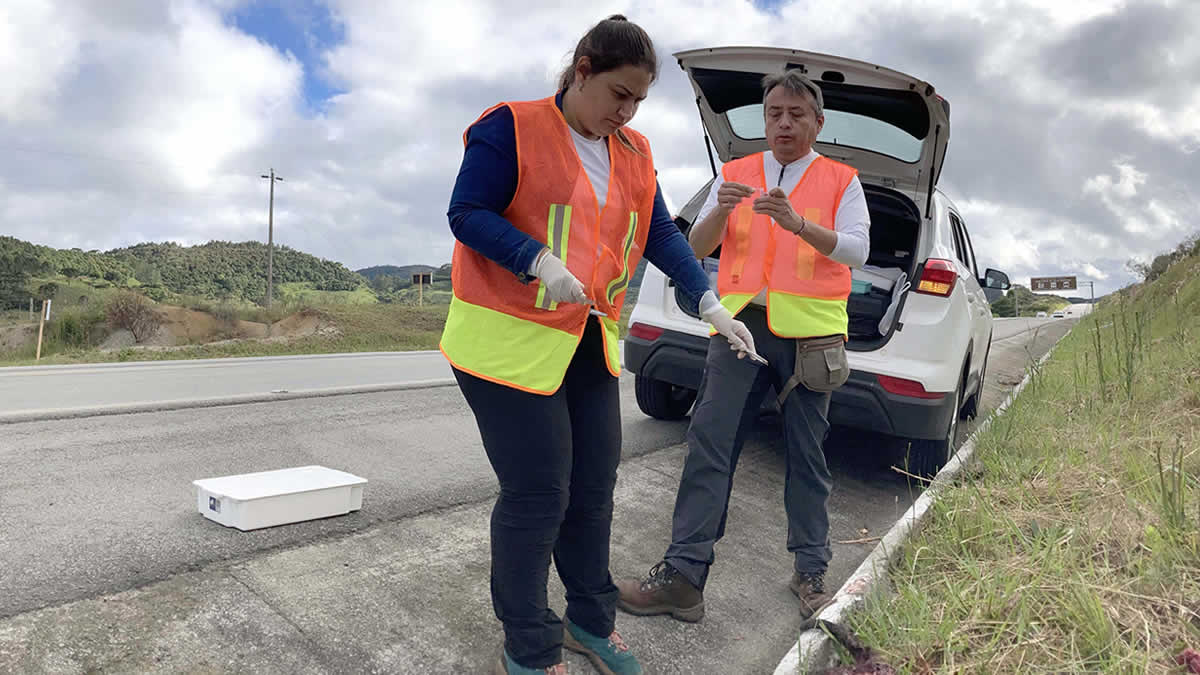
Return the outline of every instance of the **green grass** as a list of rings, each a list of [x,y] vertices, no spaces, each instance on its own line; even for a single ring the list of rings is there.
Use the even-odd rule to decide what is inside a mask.
[[[287,301],[277,301],[269,308],[245,300],[224,300],[220,301],[198,296],[176,295],[164,303],[211,314],[216,318],[227,321],[245,321],[269,324],[301,311],[321,306],[319,303],[298,301],[294,299]]]
[[[976,458],[983,471],[972,482],[951,486],[933,508],[926,526],[899,553],[889,578],[894,592],[872,598],[851,619],[851,628],[886,661],[906,673],[1018,673],[1037,672],[1180,673],[1173,658],[1186,647],[1200,647],[1200,274],[1200,258],[1192,257],[1175,265],[1155,283],[1114,295],[1072,329],[1007,413],[979,437]]]
[[[324,291],[314,290],[311,283],[285,283],[279,285],[278,290],[279,299],[284,304],[296,304],[320,306],[324,305],[361,304],[374,304],[378,302],[376,295],[369,287],[361,286],[353,291]]]

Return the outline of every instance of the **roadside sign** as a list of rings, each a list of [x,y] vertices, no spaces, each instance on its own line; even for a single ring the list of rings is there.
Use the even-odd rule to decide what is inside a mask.
[[[1031,291],[1077,290],[1077,283],[1076,276],[1059,276],[1057,277],[1031,277]]]
[[[412,275],[412,283],[418,286],[419,290],[419,306],[423,306],[423,291],[424,285],[432,285],[432,273],[417,273]]]
[[[52,300],[47,299],[46,302],[44,320],[49,321],[50,319],[50,313]]]

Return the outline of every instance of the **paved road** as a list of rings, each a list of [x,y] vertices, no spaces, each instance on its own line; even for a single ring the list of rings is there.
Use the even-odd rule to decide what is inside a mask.
[[[396,672],[420,663],[454,672],[481,670],[494,655],[500,634],[487,600],[487,514],[496,488],[468,409],[455,387],[439,388],[5,425],[0,445],[0,671],[83,670],[175,670],[199,667],[219,671],[298,672],[335,672],[348,663],[364,663],[363,669]],[[700,627],[686,628],[668,620],[619,620],[652,672],[716,672],[733,663],[735,672],[770,672],[796,637],[794,602],[781,585],[789,573],[780,500],[784,462],[775,426],[768,417],[748,444],[740,463],[727,536],[708,597],[713,614]],[[315,463],[350,471],[370,479],[363,510],[350,516],[247,533],[218,527],[195,513],[192,479]],[[650,420],[637,411],[628,375],[622,381],[625,449],[614,520],[613,567],[616,574],[643,573],[665,546],[686,424]],[[876,454],[876,440],[840,430],[827,444],[837,487],[831,502],[832,538],[841,543],[882,533],[909,505],[916,492]],[[1020,377],[1031,355],[1038,356],[1074,322],[1057,321],[994,344],[983,406],[993,408]],[[837,543],[828,583],[838,587],[872,548],[870,544]]]
[[[337,391],[352,388],[386,388],[450,382],[452,375],[444,358],[438,351],[420,351],[144,362],[0,368],[0,422],[48,413],[105,409],[114,410],[186,407],[185,401],[203,399],[215,403],[294,396],[316,391]],[[1017,318],[995,320],[993,340],[1004,341],[1050,324],[1054,319]],[[1072,305],[1076,318],[1091,308],[1087,305]]]
[[[1017,318],[998,318],[993,321],[993,340],[1001,340],[1042,327],[1050,325],[1054,322],[1076,320],[1089,313],[1092,309],[1091,304],[1072,304],[1065,309],[1072,313],[1063,319],[1023,317]]]
[[[170,401],[256,396],[271,396],[273,392],[299,392],[350,387],[383,386],[445,380],[452,377],[448,364],[438,351],[394,352],[122,363],[0,368],[0,416],[107,406],[161,405]]]
[[[400,518],[485,498],[493,492],[495,481],[482,450],[470,412],[456,387],[437,388],[195,409],[10,424],[0,428],[0,552],[0,616],[91,594],[128,588],[203,563],[279,546],[297,544]],[[213,528],[196,518],[192,480],[309,464],[335,467],[370,479],[366,508],[353,519],[334,519],[244,535]],[[684,424],[659,422],[643,416],[633,402],[632,377],[622,382],[625,453],[635,457],[682,441]]]

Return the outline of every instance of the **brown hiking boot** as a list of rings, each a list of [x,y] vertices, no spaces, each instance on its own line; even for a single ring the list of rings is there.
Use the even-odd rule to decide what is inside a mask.
[[[832,596],[825,592],[823,581],[823,573],[807,573],[795,572],[789,583],[790,590],[797,596],[801,603],[800,614],[802,619],[806,619],[822,609],[830,602]]]
[[[649,575],[644,580],[630,579],[616,580],[619,591],[618,607],[628,613],[641,616],[669,614],[676,619],[687,622],[699,622],[704,614],[704,604],[702,592],[667,562],[663,561],[651,569]]]

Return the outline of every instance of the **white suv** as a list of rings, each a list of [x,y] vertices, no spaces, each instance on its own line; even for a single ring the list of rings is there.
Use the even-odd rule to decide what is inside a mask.
[[[949,136],[949,104],[927,83],[886,68],[839,57],[778,48],[732,47],[686,51],[675,55],[695,88],[711,160],[714,148],[722,163],[766,149],[760,82],[764,74],[797,67],[822,87],[826,121],[814,149],[858,169],[872,219],[870,254],[865,268],[853,270],[854,290],[848,301],[850,380],[832,395],[830,422],[911,439],[909,465],[912,472],[931,476],[951,457],[958,418],[974,416],[978,410],[992,332],[991,300],[1009,287],[1008,275],[991,269],[980,275],[965,222],[951,201],[936,188]],[[647,266],[625,344],[625,365],[636,374],[636,394],[640,408],[653,418],[676,419],[686,416],[695,399],[707,353],[708,326],[680,302],[672,283],[655,267]],[[709,180],[676,215],[676,223],[687,232],[709,193]],[[703,261],[715,286],[719,249]]]

